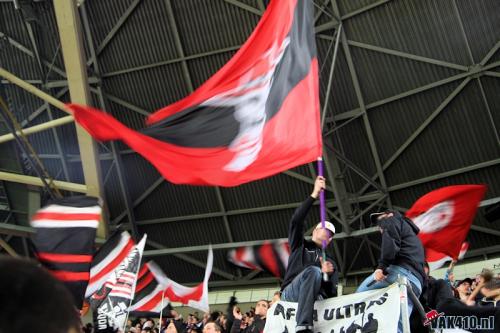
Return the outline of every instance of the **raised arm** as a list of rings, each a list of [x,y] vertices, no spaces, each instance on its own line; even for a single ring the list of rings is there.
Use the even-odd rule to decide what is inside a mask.
[[[291,219],[289,226],[289,232],[288,237],[290,248],[292,251],[302,245],[304,240],[305,225],[304,224],[305,219],[313,203],[318,197],[321,190],[325,188],[325,178],[318,176],[316,179],[313,190],[311,194],[295,211]]]

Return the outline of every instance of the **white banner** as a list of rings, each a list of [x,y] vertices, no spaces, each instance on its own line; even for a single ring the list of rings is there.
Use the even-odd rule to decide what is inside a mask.
[[[361,332],[380,333],[396,333],[400,312],[400,293],[398,284],[393,284],[392,286],[382,289],[348,295],[315,302],[313,319],[314,333],[357,333]],[[268,310],[266,323],[264,333],[291,333],[295,332],[297,303],[279,301],[281,302],[276,303]]]

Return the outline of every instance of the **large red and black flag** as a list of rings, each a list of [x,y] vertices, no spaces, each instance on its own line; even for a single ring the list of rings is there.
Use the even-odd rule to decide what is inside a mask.
[[[113,332],[117,330],[123,330],[128,313],[129,308],[133,298],[142,257],[147,236],[145,234],[137,245],[134,245],[132,249],[115,270],[110,275],[102,287],[89,298],[90,305],[94,312],[95,332]]]
[[[77,105],[68,105],[77,120],[97,141],[122,140],[154,165],[165,178],[174,183],[202,184],[226,186],[233,186],[269,176],[314,160],[323,153],[319,116],[318,68],[313,25],[313,3],[309,0],[272,0],[254,31],[236,54],[215,74],[189,96],[150,115],[147,121],[148,127],[138,132],[128,128],[109,115],[91,108]]]
[[[90,270],[97,228],[101,214],[99,199],[85,196],[74,196],[56,200],[39,210],[31,219],[31,225],[36,229],[32,239],[36,252],[36,257],[55,277],[64,282],[73,295],[76,307],[81,309],[90,274]]]
[[[89,297],[103,286],[103,285],[109,277],[129,254],[134,247],[135,243],[129,233],[125,231],[121,232],[115,232],[99,249],[93,256],[90,271],[90,277],[85,296]]]
[[[228,252],[228,260],[238,266],[254,270],[262,270],[270,273],[279,278],[283,278],[285,274],[288,265],[288,261],[290,254],[289,243],[284,241],[282,242],[268,242],[262,245],[256,246],[239,247]]]

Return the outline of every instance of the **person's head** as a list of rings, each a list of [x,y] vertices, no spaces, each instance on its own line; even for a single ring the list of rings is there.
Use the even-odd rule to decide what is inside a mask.
[[[269,309],[269,302],[266,300],[259,300],[256,304],[255,311],[255,315],[258,315],[262,317],[265,317],[268,309]]]
[[[180,333],[182,332],[179,332],[177,326],[176,328],[175,321],[173,320],[171,320],[168,324],[166,328],[165,333]]]
[[[467,294],[470,293],[470,288],[472,284],[472,280],[470,278],[466,278],[458,282],[456,289],[461,293],[463,294]]]
[[[487,283],[493,279],[494,275],[494,274],[491,270],[487,269],[483,269],[481,273],[479,278],[479,282],[486,283]]]
[[[148,318],[148,320],[147,318],[143,325],[143,328],[148,327],[153,328],[155,325],[154,321],[152,319]]]
[[[391,211],[383,211],[385,212],[374,213],[370,214],[370,218],[372,225],[378,225],[380,228],[380,222],[389,218],[394,217],[394,213]]]
[[[0,303],[0,332],[33,332],[37,331],[59,333],[80,332],[80,320],[78,311],[74,305],[73,298],[64,284],[56,279],[46,270],[33,261],[0,256]]]
[[[280,291],[276,291],[273,296],[269,305],[270,308],[274,303],[275,303],[280,301],[281,295]]]
[[[325,221],[325,226],[323,229],[322,222],[318,223],[314,230],[313,229],[312,237],[312,241],[318,245],[318,246],[322,246],[323,241],[326,241],[327,245],[331,242],[335,233],[335,229],[334,225],[330,222],[329,221]]]
[[[203,331],[203,333],[220,333],[221,331],[221,329],[219,325],[214,322],[209,322],[204,326]]]
[[[221,315],[220,315],[218,319],[219,323],[223,326],[225,326],[227,322],[227,316],[223,314]]]

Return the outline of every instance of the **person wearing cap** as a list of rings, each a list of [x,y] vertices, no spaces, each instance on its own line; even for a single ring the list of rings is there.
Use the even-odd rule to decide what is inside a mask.
[[[358,288],[357,292],[384,288],[397,281],[398,276],[406,277],[418,299],[426,280],[426,275],[424,270],[425,258],[423,247],[418,237],[419,229],[412,221],[396,211],[385,211],[387,212],[377,213],[370,216],[372,223],[376,223],[379,227],[382,234],[381,252],[377,268],[370,276],[366,278]],[[413,304],[410,298],[408,298],[408,315],[412,313]],[[398,326],[398,332],[402,332],[402,319],[401,317]]]
[[[325,187],[325,179],[319,175],[315,181],[313,192],[295,211],[290,222],[288,238],[291,253],[288,262],[287,270],[281,288],[281,301],[298,302],[296,317],[296,332],[312,332],[313,326],[313,307],[316,300],[337,296],[338,273],[337,266],[332,257],[327,254],[326,262],[322,258],[322,243],[330,244],[335,233],[335,226],[326,220],[324,229],[321,222],[314,228],[311,241],[304,239],[305,227],[305,219],[314,202]],[[326,273],[327,281],[322,277]]]
[[[458,293],[458,299],[464,303],[465,304],[467,304],[467,301],[471,292],[472,279],[468,278],[464,278],[463,280],[458,281],[457,286],[456,284],[456,289]]]

